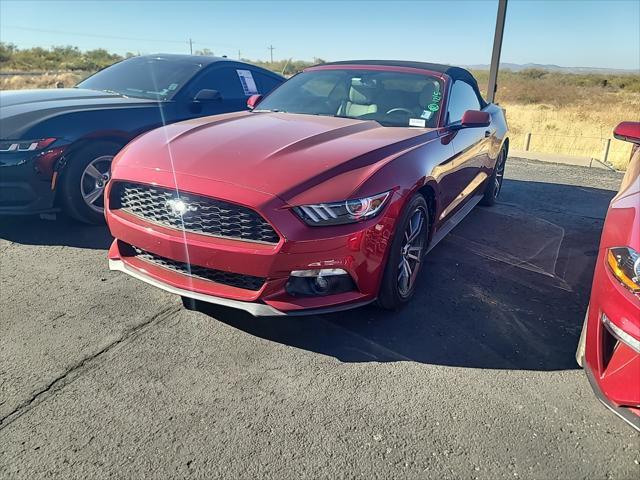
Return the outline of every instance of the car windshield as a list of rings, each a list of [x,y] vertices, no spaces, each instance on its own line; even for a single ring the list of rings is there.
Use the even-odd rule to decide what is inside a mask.
[[[164,100],[170,99],[178,90],[202,68],[201,64],[193,62],[171,60],[164,58],[135,57],[115,64],[93,75],[77,85],[77,87],[118,93],[130,97]]]
[[[428,74],[419,74],[361,69],[347,70],[340,69],[330,70],[308,70],[291,78],[262,101],[255,111],[272,111],[351,118],[362,120],[372,120],[389,127],[436,127],[442,98],[442,80]]]

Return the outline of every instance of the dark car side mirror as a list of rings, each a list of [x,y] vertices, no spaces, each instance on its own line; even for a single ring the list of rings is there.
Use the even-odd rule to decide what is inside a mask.
[[[490,125],[490,114],[486,112],[474,110],[467,110],[463,115],[460,124],[460,128],[467,128],[486,127]]]
[[[616,139],[633,143],[640,144],[640,122],[622,122],[615,128],[613,134]]]
[[[246,104],[249,110],[253,110],[263,98],[262,95],[258,94],[254,94],[249,97]]]
[[[222,96],[218,90],[206,89],[201,89],[195,96],[193,100],[195,102],[222,101]]]

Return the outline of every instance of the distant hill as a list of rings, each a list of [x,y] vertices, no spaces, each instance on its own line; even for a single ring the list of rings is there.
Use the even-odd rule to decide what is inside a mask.
[[[640,74],[640,71],[631,69],[617,69],[590,67],[565,67],[552,64],[543,64],[529,63],[525,64],[505,63],[501,63],[499,67],[503,70],[507,70],[517,72],[528,69],[539,69],[553,72],[583,74],[616,74],[620,75],[633,74]],[[468,65],[465,67],[474,70],[489,70],[490,65],[486,64],[479,64],[477,65]]]

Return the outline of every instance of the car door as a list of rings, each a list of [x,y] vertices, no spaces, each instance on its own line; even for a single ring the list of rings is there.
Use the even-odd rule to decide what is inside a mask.
[[[446,191],[443,197],[446,203],[440,221],[452,214],[473,197],[479,186],[483,183],[487,176],[488,155],[491,132],[491,127],[473,127],[453,130],[450,134],[454,155],[450,161],[449,170],[444,187]],[[452,86],[450,92],[447,110],[447,125],[459,124],[465,111],[470,110],[481,110],[481,105],[475,90],[470,84],[457,79]]]

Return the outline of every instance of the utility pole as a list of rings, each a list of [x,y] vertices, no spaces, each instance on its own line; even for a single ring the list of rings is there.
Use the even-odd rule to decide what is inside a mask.
[[[189,44],[190,50],[190,54],[193,55],[193,43],[191,38],[189,38]]]
[[[241,52],[242,51],[238,50],[238,60],[241,60]]]
[[[494,101],[497,88],[497,78],[499,67],[505,21],[507,6],[507,0],[498,0],[498,7],[494,40],[489,77],[487,95],[487,101],[492,104]]]
[[[273,52],[274,48],[271,44],[268,48],[269,51],[270,49],[270,60],[272,64],[273,62]]]

